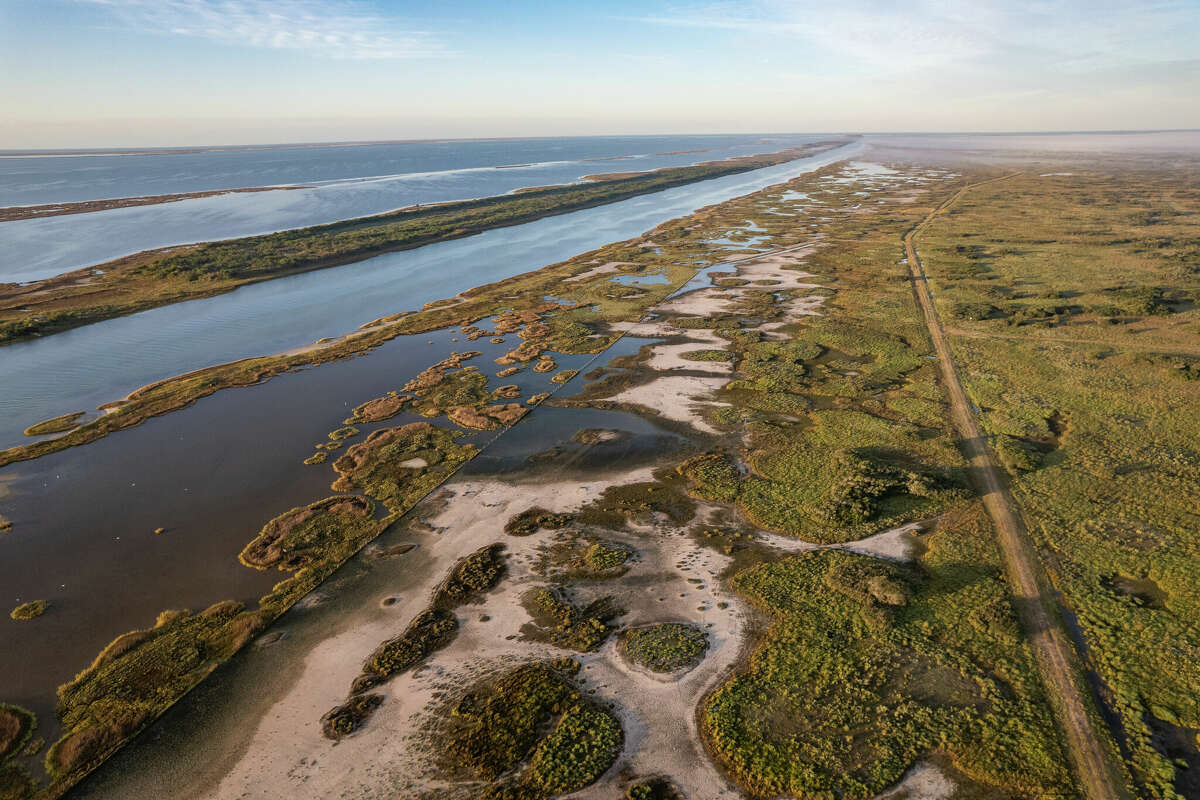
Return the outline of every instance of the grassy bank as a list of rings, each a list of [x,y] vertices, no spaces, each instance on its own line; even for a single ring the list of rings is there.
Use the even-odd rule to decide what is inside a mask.
[[[258,236],[148,251],[25,285],[0,284],[0,344],[32,336],[43,336],[106,319],[186,300],[222,293],[245,284],[299,272],[345,264],[386,252],[415,247],[604,204],[691,183],[783,163],[836,145],[828,142],[778,152],[686,167],[667,168],[628,177],[562,186],[543,187],[516,194],[410,208],[373,216]]]

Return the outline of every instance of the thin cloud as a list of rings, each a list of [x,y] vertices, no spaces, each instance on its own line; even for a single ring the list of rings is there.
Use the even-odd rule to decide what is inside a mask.
[[[434,34],[426,31],[402,30],[393,21],[372,13],[361,4],[342,0],[327,2],[306,0],[78,0],[84,3],[105,8],[130,29],[151,33],[192,37],[226,44],[295,51],[335,59],[372,60],[430,58],[454,55]]]
[[[975,65],[994,67],[1089,70],[1121,63],[1135,64],[1191,57],[1198,22],[1191,0],[1151,0],[1133,7],[1114,0],[1050,2],[1043,0],[994,0],[986,1],[923,0],[901,5],[875,0],[834,6],[801,0],[758,0],[751,2],[706,4],[677,7],[668,13],[646,14],[637,21],[660,26],[720,30],[762,37],[786,37],[800,40],[822,52],[848,59],[852,67],[889,72]]]

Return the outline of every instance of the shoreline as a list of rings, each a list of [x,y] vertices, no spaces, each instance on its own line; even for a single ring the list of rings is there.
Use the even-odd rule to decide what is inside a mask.
[[[165,194],[122,197],[84,201],[0,207],[0,223],[5,222],[103,211],[122,208],[152,205],[231,194],[306,189],[315,187],[307,185],[274,185],[276,186],[249,187]]]
[[[57,333],[108,319],[188,300],[217,295],[251,283],[357,262],[382,254],[465,237],[496,228],[509,227],[724,176],[746,172],[812,156],[847,144],[849,140],[831,140],[781,151],[739,158],[708,166],[668,167],[631,179],[533,188],[526,192],[408,207],[385,213],[263,235],[157,248],[26,284],[0,284],[0,344]]]

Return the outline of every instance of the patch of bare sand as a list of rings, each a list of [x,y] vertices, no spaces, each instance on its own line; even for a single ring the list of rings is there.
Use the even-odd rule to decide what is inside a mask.
[[[592,268],[584,272],[568,278],[563,279],[562,283],[576,282],[600,275],[618,272],[622,266],[635,266],[632,262],[611,261]]]
[[[772,547],[788,552],[804,552],[821,549],[838,549],[874,557],[903,562],[914,560],[922,552],[922,546],[916,533],[931,521],[924,520],[893,528],[855,541],[830,545],[821,545],[796,538],[765,531],[758,531],[757,538]]]
[[[719,577],[731,559],[701,546],[662,517],[654,524],[634,528],[624,542],[640,551],[640,559],[618,585],[598,587],[600,592],[612,591],[627,614],[619,620],[623,626],[635,627],[662,622],[685,622],[705,631],[710,642],[705,657],[696,667],[673,681],[632,667],[619,655],[617,640],[610,640],[598,653],[584,657],[587,686],[597,690],[596,696],[614,703],[626,736],[625,749],[615,765],[597,783],[571,796],[583,800],[610,800],[621,795],[619,776],[624,771],[639,775],[666,774],[690,797],[717,800],[740,797],[704,752],[696,715],[698,704],[729,672],[738,660],[748,623],[748,611],[737,597],[723,591]]]
[[[284,696],[262,716],[246,750],[218,784],[202,797],[224,800],[347,798],[391,798],[420,784],[422,757],[412,751],[414,722],[428,706],[431,683],[441,674],[454,671],[483,651],[496,658],[548,656],[553,647],[541,650],[506,638],[517,632],[528,616],[518,606],[520,593],[528,588],[522,579],[540,537],[507,537],[502,528],[509,517],[534,505],[553,511],[569,511],[596,497],[608,486],[647,480],[652,472],[647,468],[581,482],[568,481],[526,485],[491,481],[457,481],[446,486],[454,495],[433,518],[421,545],[437,566],[389,607],[396,613],[333,635],[312,649],[305,658],[301,674]],[[497,540],[508,545],[511,574],[481,605],[459,608],[460,633],[452,645],[434,656],[426,667],[398,677],[378,689],[387,699],[363,730],[334,744],[322,735],[319,717],[344,700],[351,682],[359,673],[363,661],[380,643],[401,633],[412,618],[426,606],[433,591],[456,559]],[[479,622],[480,614],[491,614],[491,622]]]
[[[644,384],[629,388],[609,398],[613,402],[642,407],[653,411],[663,418],[686,423],[702,432],[716,434],[717,430],[704,419],[702,411],[705,406],[713,407],[729,405],[711,400],[711,394],[727,382],[727,378],[677,375],[664,375]]]
[[[724,350],[728,345],[727,341],[708,329],[697,329],[687,331],[688,340],[681,343],[660,344],[652,346],[650,358],[645,362],[645,366],[653,370],[666,372],[674,370],[695,371],[726,375],[732,373],[732,363],[728,361],[699,361],[685,358],[684,354],[707,349]]]
[[[708,287],[694,290],[661,303],[652,310],[658,313],[667,313],[688,316],[715,316],[725,313],[729,303],[738,295],[723,287]]]
[[[871,800],[950,800],[955,796],[956,784],[935,765],[922,762],[910,769],[898,784],[878,795]]]

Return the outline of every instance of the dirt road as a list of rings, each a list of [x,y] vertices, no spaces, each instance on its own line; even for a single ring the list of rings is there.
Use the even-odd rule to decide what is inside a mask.
[[[970,465],[969,471],[995,527],[1018,609],[1066,737],[1066,747],[1082,792],[1089,800],[1115,800],[1126,797],[1122,780],[1116,780],[1105,739],[1095,728],[1082,685],[1081,668],[1054,609],[1054,602],[1015,501],[989,451],[959,377],[944,331],[939,321],[915,245],[915,238],[935,217],[959,200],[969,189],[1012,176],[1004,176],[964,187],[932,212],[903,238],[913,284],[938,360],[951,405],[951,415]]]

